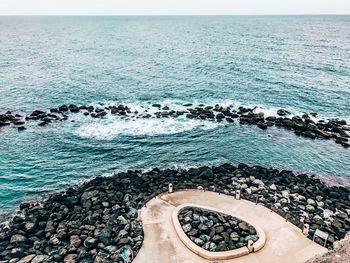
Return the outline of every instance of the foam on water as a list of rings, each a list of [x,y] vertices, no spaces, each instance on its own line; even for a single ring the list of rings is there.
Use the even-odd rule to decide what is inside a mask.
[[[262,105],[245,105],[237,101],[231,100],[218,100],[196,101],[190,101],[165,99],[165,100],[153,102],[144,102],[140,101],[123,103],[119,102],[129,107],[132,113],[136,111],[140,114],[151,114],[153,118],[134,118],[137,116],[132,114],[130,118],[122,118],[108,113],[104,119],[91,119],[91,117],[87,117],[80,114],[72,114],[70,119],[75,121],[75,126],[79,127],[74,129],[74,134],[83,138],[90,138],[100,140],[111,140],[119,136],[152,136],[174,134],[189,131],[198,128],[206,130],[215,128],[222,124],[217,123],[204,120],[188,119],[184,116],[177,118],[155,118],[154,114],[160,110],[158,107],[153,107],[152,104],[157,103],[162,107],[167,106],[172,110],[179,111],[185,111],[190,107],[184,106],[189,103],[193,104],[191,108],[201,104],[205,106],[214,106],[217,104],[224,107],[230,106],[237,111],[240,106],[251,108],[255,108],[254,113],[263,112],[265,116],[278,116],[277,112],[279,108],[269,107]],[[118,102],[110,101],[102,104],[92,103],[91,105],[98,107],[118,105]],[[296,115],[301,116],[304,112],[286,108],[292,113],[287,117],[291,117]],[[326,119],[322,116],[314,117],[310,116],[315,121],[322,119]]]
[[[208,106],[212,106],[219,105],[223,107],[231,107],[232,110],[238,110],[239,107],[251,108],[252,110],[254,107],[254,112],[257,113],[261,112],[264,113],[265,117],[269,116],[273,116],[280,117],[277,113],[278,109],[283,109],[288,111],[291,113],[286,117],[301,116],[305,113],[311,113],[302,110],[289,107],[273,107],[269,105],[257,104],[250,104],[239,102],[241,101],[227,99],[221,100],[214,99],[192,100],[185,100],[163,99],[165,100],[147,101],[126,101],[128,102],[120,101],[106,101],[102,103],[91,103],[92,106],[102,108],[106,106],[114,106],[120,104],[122,104],[129,107],[133,113],[136,111],[140,114],[145,114],[147,113],[153,115],[157,112],[161,111],[161,109],[157,107],[151,106],[154,104],[160,104],[162,109],[164,106],[168,106],[170,110],[181,111],[187,111],[188,108],[192,108],[196,107],[200,105]],[[308,116],[316,122],[321,119],[325,120],[337,118],[347,120],[345,121],[350,122],[349,117],[327,115],[323,114],[318,114],[317,117]],[[83,118],[78,114],[73,114],[70,118],[71,120],[78,121]],[[115,117],[113,115],[109,114],[105,118]],[[190,106],[183,106],[188,104],[193,104]],[[85,119],[90,117],[83,116]]]
[[[194,120],[189,120],[182,118],[172,119],[174,118],[164,119],[132,119],[108,118],[110,119],[100,120],[95,122],[84,124],[74,131],[74,134],[83,138],[91,138],[101,140],[111,140],[119,136],[153,136],[171,134],[179,133],[189,131],[197,128],[206,130],[215,128],[220,124],[206,121]]]

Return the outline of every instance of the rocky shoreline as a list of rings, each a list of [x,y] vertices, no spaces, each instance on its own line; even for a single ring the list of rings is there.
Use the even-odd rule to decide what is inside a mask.
[[[345,120],[339,119],[316,120],[317,113],[305,113],[301,116],[292,116],[287,110],[283,109],[277,110],[276,116],[267,116],[256,107],[251,108],[245,107],[234,108],[233,106],[210,105],[198,104],[200,105],[187,104],[183,105],[184,110],[175,110],[160,104],[154,104],[149,107],[143,107],[143,111],[139,112],[126,105],[93,106],[89,105],[79,105],[72,104],[68,105],[62,105],[56,108],[52,108],[48,111],[35,110],[28,115],[13,113],[9,111],[0,115],[0,128],[11,125],[21,131],[26,130],[26,125],[30,122],[37,121],[39,126],[45,126],[51,123],[68,120],[70,115],[79,113],[94,118],[104,118],[108,115],[118,116],[122,118],[134,119],[135,118],[173,118],[184,117],[188,119],[196,119],[204,121],[210,121],[223,122],[227,124],[238,122],[240,124],[255,125],[261,129],[265,130],[271,127],[280,127],[292,131],[298,136],[313,139],[319,138],[326,139],[332,139],[336,143],[346,148],[350,147],[349,137],[350,127]]]
[[[189,208],[185,208],[179,212],[178,218],[181,226],[188,237],[198,246],[208,251],[215,252],[219,252],[232,250],[247,246],[249,240],[256,242],[259,238],[256,229],[251,225],[246,222],[234,217],[217,212],[207,210],[193,207]]]
[[[0,225],[0,262],[67,262],[123,262],[120,252],[127,247],[136,255],[142,244],[143,232],[141,224],[137,219],[138,210],[154,197],[168,191],[168,184],[172,183],[175,190],[198,188],[235,196],[236,190],[240,190],[242,198],[264,205],[282,216],[300,228],[306,223],[310,225],[309,238],[313,238],[314,230],[319,229],[329,234],[327,247],[331,248],[334,242],[343,238],[350,229],[350,189],[338,186],[328,186],[317,178],[303,174],[296,175],[290,171],[241,164],[237,166],[227,163],[218,166],[183,169],[154,169],[146,171],[137,170],[116,174],[110,177],[99,177],[61,192],[50,195],[45,201],[21,204],[18,212],[8,221]]]

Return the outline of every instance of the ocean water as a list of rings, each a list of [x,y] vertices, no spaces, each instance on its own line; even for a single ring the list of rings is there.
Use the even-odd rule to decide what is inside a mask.
[[[282,107],[296,114],[304,112],[318,112],[321,118],[340,117],[350,121],[350,16],[258,16],[214,17],[0,17],[0,111],[30,112],[37,109],[44,110],[64,104],[127,104],[136,109],[156,103],[178,108],[187,103],[250,105],[258,105],[266,113],[273,114]],[[76,114],[68,121],[41,127],[33,125],[23,132],[10,128],[0,129],[0,213],[14,209],[21,201],[40,197],[49,192],[63,189],[83,180],[129,169],[146,169],[150,167],[184,167],[225,162],[256,164],[316,174],[331,182],[350,185],[350,151],[330,141],[305,139],[278,128],[263,131],[255,127],[234,124],[227,127],[223,124],[194,120],[179,119],[127,120],[109,116],[105,119],[97,120]]]

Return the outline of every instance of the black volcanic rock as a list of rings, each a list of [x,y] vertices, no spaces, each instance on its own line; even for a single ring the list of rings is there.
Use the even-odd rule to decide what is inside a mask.
[[[14,258],[23,258],[36,253],[36,257],[47,262],[60,262],[65,258],[98,260],[98,255],[106,254],[102,262],[118,262],[117,251],[127,245],[131,247],[136,255],[142,244],[143,238],[142,224],[137,220],[137,209],[143,207],[147,201],[159,194],[167,191],[168,183],[172,182],[175,190],[187,189],[200,187],[207,191],[216,191],[229,195],[235,195],[235,189],[241,189],[241,198],[256,202],[258,196],[258,203],[265,206],[286,218],[301,229],[304,222],[310,224],[310,239],[315,230],[319,229],[331,235],[326,244],[330,248],[335,240],[342,239],[350,228],[349,218],[350,204],[350,190],[344,187],[328,186],[316,177],[303,174],[297,176],[290,171],[247,165],[241,162],[237,167],[229,162],[215,167],[200,167],[188,169],[155,169],[144,171],[130,171],[109,177],[99,177],[59,193],[53,194],[40,203],[21,203],[20,208],[20,216],[16,215],[9,220],[8,227],[0,224],[0,261],[9,261]],[[233,221],[229,224],[239,224],[232,231],[219,224],[221,218],[208,215],[208,220],[192,220],[187,232],[197,245],[213,251],[231,249],[245,245],[247,236],[255,236],[255,231],[244,223]],[[209,237],[202,239],[198,236],[199,232]],[[213,238],[215,242],[207,242]]]
[[[256,242],[259,238],[254,227],[238,218],[227,215],[221,213],[194,207],[186,207],[180,211],[178,218],[183,230],[186,234],[194,243],[202,248],[213,252],[226,251],[242,247],[247,245],[249,240]]]

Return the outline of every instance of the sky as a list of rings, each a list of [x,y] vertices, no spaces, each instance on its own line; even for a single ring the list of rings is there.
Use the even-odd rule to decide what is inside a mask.
[[[253,15],[276,14],[350,14],[350,0],[0,0],[0,15]]]

